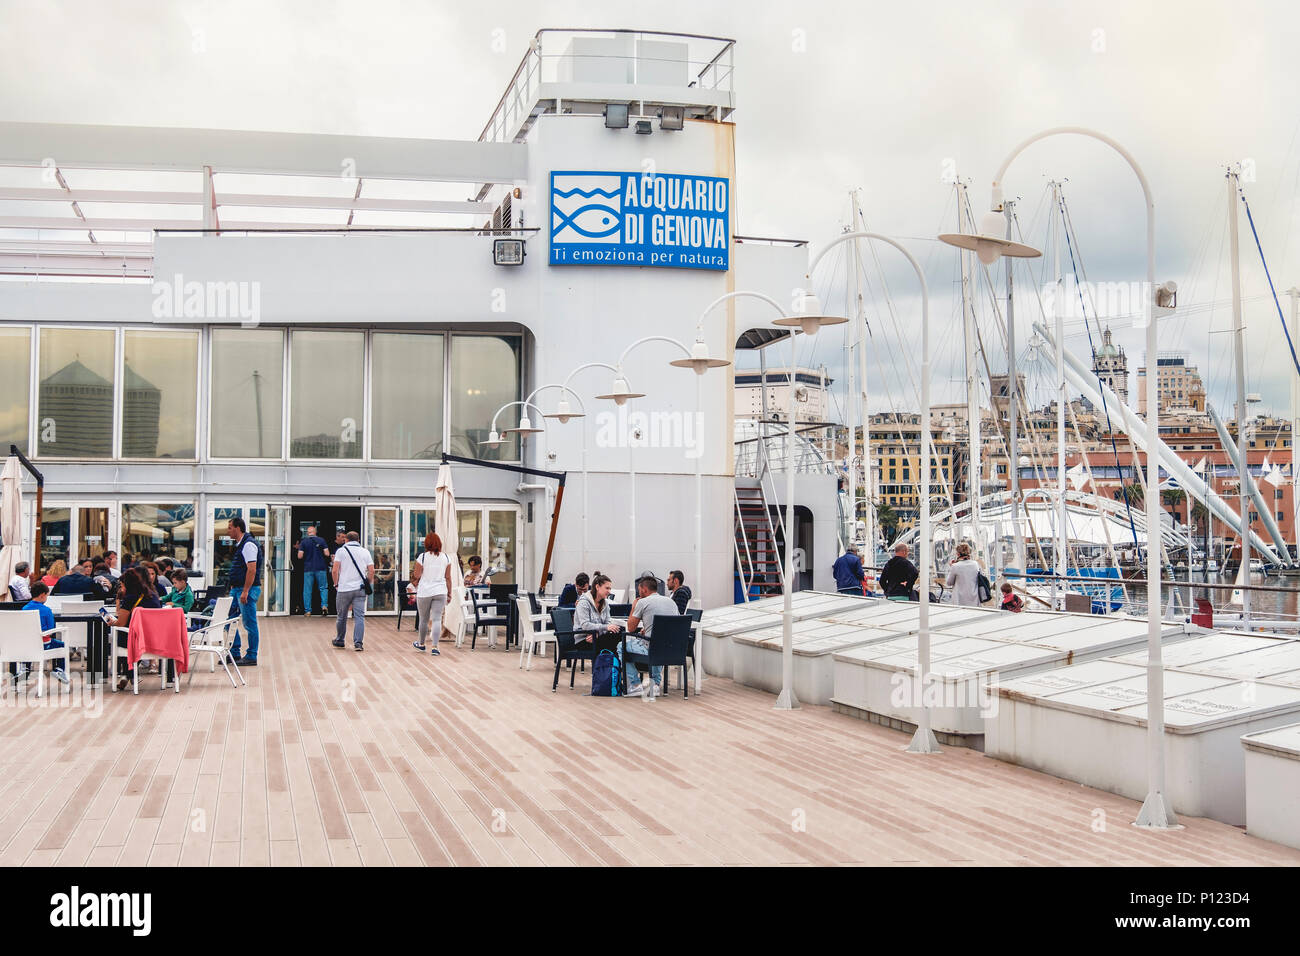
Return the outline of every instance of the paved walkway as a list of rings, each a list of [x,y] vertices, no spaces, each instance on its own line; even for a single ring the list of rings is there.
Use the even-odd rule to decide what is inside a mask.
[[[553,696],[547,662],[521,672],[516,651],[448,647],[438,659],[412,651],[410,626],[397,633],[392,619],[371,619],[365,653],[331,648],[333,621],[277,618],[263,623],[261,666],[246,671],[249,687],[233,691],[222,674],[201,670],[179,696],[149,680],[139,696],[105,693],[100,713],[0,704],[0,865],[831,864],[1300,864],[1300,854],[1210,820],[1184,819],[1186,830],[1156,835],[1132,829],[1137,803],[951,747],[935,758],[905,755],[905,735],[818,708],[776,714],[772,696],[713,678],[701,698],[599,700],[562,686]]]

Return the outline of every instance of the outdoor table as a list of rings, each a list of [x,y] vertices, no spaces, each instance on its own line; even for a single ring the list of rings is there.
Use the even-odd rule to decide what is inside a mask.
[[[87,625],[87,642],[85,658],[85,678],[88,685],[100,683],[108,668],[108,658],[110,649],[107,639],[107,624],[99,613],[54,613],[55,624],[66,623],[83,623]]]

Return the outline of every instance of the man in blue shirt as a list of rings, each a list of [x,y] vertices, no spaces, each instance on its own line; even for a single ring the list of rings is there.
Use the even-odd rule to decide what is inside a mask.
[[[858,547],[854,544],[849,544],[845,554],[841,555],[834,563],[832,569],[838,591],[842,593],[862,594],[862,582],[865,576],[865,572],[858,554]]]
[[[50,588],[40,580],[30,585],[32,599],[21,609],[25,611],[35,610],[39,612],[41,632],[46,635],[57,627],[52,610],[46,604]],[[64,684],[69,684],[69,679],[60,660],[56,660],[53,671],[53,676]],[[65,645],[62,640],[51,636],[44,636],[44,647],[48,650],[61,648]]]
[[[320,616],[326,616],[328,603],[327,576],[329,550],[324,540],[316,535],[316,525],[309,525],[306,534],[299,543],[297,554],[304,570],[302,598],[304,615],[312,615],[312,594],[314,590],[319,591],[320,603]]]

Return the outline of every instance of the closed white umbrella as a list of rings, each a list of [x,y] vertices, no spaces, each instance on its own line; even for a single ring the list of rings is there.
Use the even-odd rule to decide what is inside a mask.
[[[14,568],[22,559],[22,531],[21,476],[18,458],[10,456],[6,461],[0,477],[0,536],[3,540],[3,546],[0,550],[0,592],[8,598],[7,585],[14,575]]]
[[[442,625],[453,635],[458,635],[462,626],[462,616],[463,578],[459,572],[456,504],[450,463],[442,463],[439,468],[435,494],[435,524],[447,555],[451,563],[453,592],[449,597]]]

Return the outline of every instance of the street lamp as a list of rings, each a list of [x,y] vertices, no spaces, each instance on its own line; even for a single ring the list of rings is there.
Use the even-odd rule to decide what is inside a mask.
[[[1165,793],[1164,702],[1160,607],[1161,595],[1159,549],[1152,537],[1159,533],[1159,495],[1154,492],[1146,497],[1148,536],[1147,554],[1148,624],[1147,702],[1149,790],[1134,825],[1152,829],[1171,829],[1179,826]],[[1057,127],[1037,133],[1016,146],[999,167],[993,179],[991,211],[982,218],[981,234],[973,236],[947,235],[939,238],[962,248],[974,248],[984,262],[987,255],[1023,255],[1027,253],[991,241],[990,225],[1003,207],[1003,179],[1012,161],[1030,145],[1053,135],[1072,134],[1087,136],[1108,145],[1128,163],[1138,178],[1146,204],[1147,274],[1142,321],[1146,329],[1147,354],[1152,357],[1159,351],[1155,314],[1155,245],[1154,204],[1148,180],[1133,156],[1120,144],[1104,134],[1083,127]],[[1157,375],[1147,375],[1147,427],[1151,440],[1147,458],[1147,488],[1159,488],[1159,459],[1155,440],[1159,433]],[[1063,340],[1058,324],[1057,361],[1062,362]]]
[[[634,349],[651,342],[662,342],[676,347],[685,353],[685,357],[670,361],[670,366],[691,369],[696,373],[696,411],[701,408],[701,378],[708,370],[732,365],[729,360],[711,357],[704,339],[701,320],[693,346],[689,347],[679,340],[668,336],[652,335],[636,340],[625,348],[618,360],[613,392],[596,398],[615,401],[620,407],[630,398],[644,396],[631,392],[623,376],[623,364]],[[696,598],[702,608],[703,567],[702,546],[702,467],[703,447],[695,457],[696,527],[695,543],[696,561],[696,586],[702,593]],[[700,693],[703,668],[703,639],[696,641],[695,654],[695,692]],[[631,525],[632,563],[635,574],[636,558],[636,531],[635,476],[633,472]],[[695,436],[702,444],[702,433]]]
[[[909,251],[893,238],[873,232],[855,231],[839,235],[818,253],[811,262],[805,280],[805,287],[811,289],[811,277],[818,264],[831,249],[844,242],[860,239],[884,242],[898,250],[912,266],[920,285],[922,301],[922,350],[921,363],[922,439],[921,498],[919,580],[924,583],[920,596],[918,639],[918,684],[921,690],[921,706],[917,729],[907,751],[915,753],[939,753],[939,745],[930,727],[930,715],[925,693],[930,666],[929,591],[930,552],[931,548],[929,486],[930,463],[933,459],[932,436],[929,424],[931,413],[930,378],[930,332],[928,291],[921,265]],[[787,565],[783,623],[782,674],[783,688],[777,703],[778,710],[799,706],[793,689],[793,615],[790,584],[793,577],[793,549],[787,541]],[[797,324],[808,334],[813,334],[823,325],[843,324],[848,319],[819,317],[816,297],[806,292],[796,310],[803,321],[779,320],[778,324],[788,326]],[[793,443],[787,441],[787,534],[792,534],[794,508]],[[790,388],[790,426],[794,420],[794,390]]]

